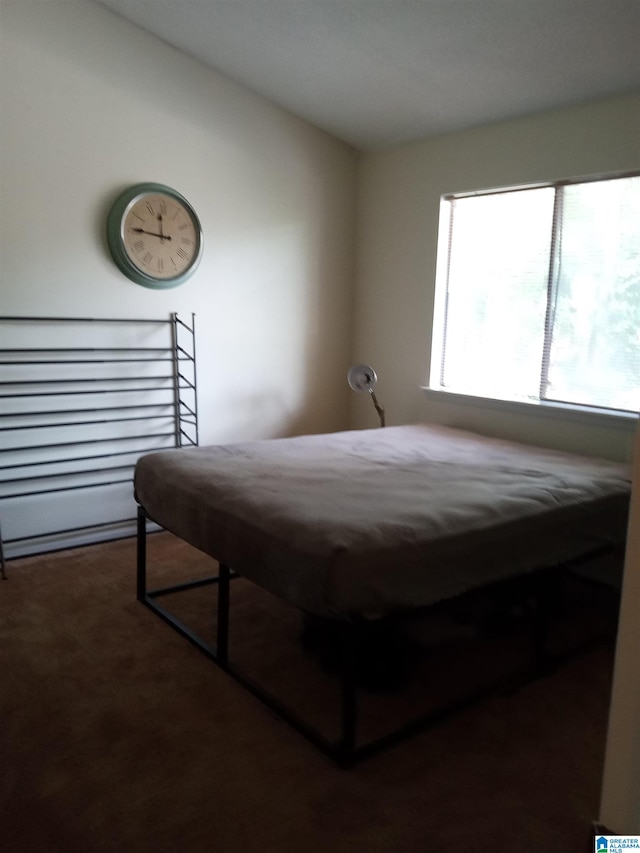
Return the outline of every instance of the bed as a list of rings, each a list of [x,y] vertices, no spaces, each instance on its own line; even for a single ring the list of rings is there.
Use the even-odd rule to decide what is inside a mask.
[[[309,615],[355,625],[361,620],[381,619],[457,598],[474,589],[541,574],[624,543],[630,494],[630,471],[626,465],[544,449],[436,425],[411,425],[165,451],[144,456],[137,462],[134,482],[139,511],[138,597],[229,670],[227,641],[229,580],[235,572]],[[147,518],[219,561],[218,630],[217,647],[205,647],[182,626],[174,623],[147,588],[144,540]],[[342,730],[338,741],[327,749],[344,764],[356,756],[354,687],[345,671]]]

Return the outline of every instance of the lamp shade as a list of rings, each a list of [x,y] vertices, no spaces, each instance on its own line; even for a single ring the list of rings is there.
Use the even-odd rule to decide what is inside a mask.
[[[368,365],[358,364],[351,367],[348,372],[347,379],[348,383],[352,390],[358,392],[371,391],[377,385],[377,376],[375,370]]]

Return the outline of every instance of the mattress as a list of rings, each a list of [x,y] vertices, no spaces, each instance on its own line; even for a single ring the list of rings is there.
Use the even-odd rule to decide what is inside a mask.
[[[629,466],[530,446],[427,423],[402,426],[164,451],[145,455],[137,461],[134,482],[136,499],[153,521],[265,589],[309,613],[336,618],[374,616],[426,606],[500,580],[563,563],[605,545],[625,540],[631,486]]]

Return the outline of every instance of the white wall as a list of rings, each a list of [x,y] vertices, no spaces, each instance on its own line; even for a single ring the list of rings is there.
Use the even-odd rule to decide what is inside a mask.
[[[11,315],[166,317],[175,310],[189,317],[195,311],[198,332],[200,443],[344,428],[347,422],[348,390],[345,381],[350,345],[356,155],[352,149],[217,74],[99,6],[79,0],[2,0],[0,7],[0,192],[0,314]],[[157,291],[141,288],[123,276],[110,259],[104,233],[108,208],[121,189],[146,180],[173,186],[195,206],[203,224],[205,251],[198,273],[180,288]]]
[[[599,818],[603,825],[619,834],[640,834],[640,681],[637,664],[640,659],[640,621],[638,617],[638,603],[640,599],[640,426],[636,434],[632,505],[630,515],[621,608],[620,613],[608,734],[603,779],[600,814]]]
[[[432,420],[559,448],[620,459],[629,459],[634,426],[631,422],[622,428],[576,425],[575,421],[507,413],[501,410],[436,401],[426,398],[420,387],[428,384],[440,196],[445,193],[518,184],[640,168],[640,96],[629,96],[497,124],[427,140],[363,157],[359,181],[359,224],[353,360],[371,363],[379,374],[379,400],[385,404],[388,423]],[[375,425],[375,413],[368,400],[352,396],[351,422],[354,426]]]

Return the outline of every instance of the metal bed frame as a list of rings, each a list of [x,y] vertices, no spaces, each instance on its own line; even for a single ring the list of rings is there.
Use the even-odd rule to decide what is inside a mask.
[[[229,654],[230,581],[237,576],[227,564],[219,563],[219,573],[176,585],[149,590],[147,584],[147,520],[152,521],[142,506],[138,504],[137,549],[137,599],[201,651],[206,656],[340,767],[347,768],[388,748],[501,690],[510,690],[550,673],[560,663],[604,638],[601,634],[569,652],[551,654],[548,647],[549,605],[554,586],[562,572],[572,571],[588,561],[615,551],[615,546],[603,546],[562,565],[539,569],[532,574],[494,584],[486,589],[513,591],[521,600],[528,599],[527,618],[530,632],[531,654],[530,669],[510,677],[509,685],[505,685],[504,677],[469,692],[460,698],[424,713],[386,734],[364,743],[358,743],[358,689],[357,666],[364,619],[344,620],[340,669],[339,729],[336,739],[329,739],[294,712],[278,698],[234,665]],[[208,643],[157,601],[164,596],[208,585],[217,585],[217,622],[215,643]]]
[[[135,506],[132,488],[125,498],[112,500],[127,516],[53,529],[43,529],[40,506],[46,501],[81,491],[84,506],[96,506],[90,517],[102,518],[100,502],[106,488],[131,483],[136,460],[143,452],[198,444],[197,388],[195,341],[195,314],[188,325],[175,313],[164,319],[0,316],[3,345],[0,351],[0,401],[0,432],[4,441],[0,450],[0,512],[4,506],[4,538],[0,532],[0,565],[2,578],[6,578],[6,558],[129,536],[135,533]],[[29,532],[15,530],[17,519],[24,528],[28,520]],[[76,520],[70,503],[69,521]],[[144,422],[145,428],[136,432],[135,425]]]

